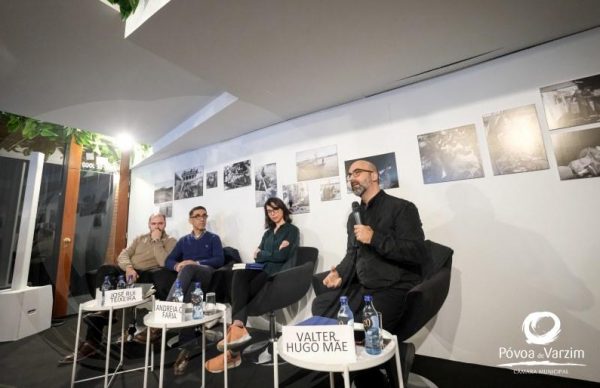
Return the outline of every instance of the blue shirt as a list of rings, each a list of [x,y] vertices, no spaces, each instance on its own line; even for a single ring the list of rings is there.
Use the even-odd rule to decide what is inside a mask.
[[[176,264],[184,260],[190,259],[196,261],[200,264],[207,265],[217,269],[224,264],[224,255],[221,241],[218,235],[205,231],[201,237],[197,238],[191,233],[179,239],[175,246],[166,259],[165,264],[166,268],[173,270]]]

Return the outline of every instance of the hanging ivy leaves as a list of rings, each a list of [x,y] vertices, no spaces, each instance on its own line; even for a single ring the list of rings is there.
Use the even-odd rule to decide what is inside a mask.
[[[112,164],[118,164],[120,160],[120,153],[117,147],[110,138],[100,134],[70,127],[66,127],[0,111],[0,149],[19,152],[27,156],[36,151],[44,153],[48,157],[57,150],[63,154],[72,137],[85,150],[106,158]]]
[[[135,12],[139,3],[139,0],[108,0],[109,3],[114,4],[119,6],[121,16],[122,20],[126,20],[131,14]]]

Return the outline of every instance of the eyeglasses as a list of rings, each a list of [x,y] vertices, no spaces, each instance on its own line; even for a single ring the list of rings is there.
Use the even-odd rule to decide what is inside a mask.
[[[273,214],[282,209],[278,208],[274,208],[272,209],[267,209],[267,214]]]
[[[346,179],[355,178],[357,178],[360,174],[364,172],[372,173],[375,171],[370,170],[366,170],[357,168],[357,169],[347,173],[346,175]]]
[[[208,214],[198,214],[194,216],[189,217],[192,219],[206,219],[208,218]]]

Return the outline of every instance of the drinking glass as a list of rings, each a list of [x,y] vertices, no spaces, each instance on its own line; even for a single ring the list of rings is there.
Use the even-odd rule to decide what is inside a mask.
[[[205,314],[214,314],[216,311],[216,296],[215,292],[208,292],[206,295],[205,299],[205,303],[204,310]]]

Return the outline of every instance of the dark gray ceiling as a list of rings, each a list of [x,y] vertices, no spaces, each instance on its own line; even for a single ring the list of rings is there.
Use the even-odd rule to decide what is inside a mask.
[[[124,130],[131,132],[138,141],[155,145],[157,152],[150,160],[155,160],[228,139],[272,124],[386,91],[575,33],[600,26],[600,2],[596,0],[415,1],[399,0],[352,1],[345,0],[309,1],[259,0],[255,1],[177,0],[167,4],[127,38],[123,38],[124,26],[117,13],[99,1],[85,0],[8,0],[0,2],[0,109],[53,122],[112,135]]]

